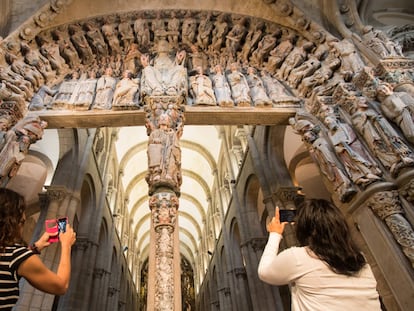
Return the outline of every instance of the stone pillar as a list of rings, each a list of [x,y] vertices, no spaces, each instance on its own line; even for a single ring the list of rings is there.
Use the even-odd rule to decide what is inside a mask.
[[[181,280],[179,242],[178,233],[178,212],[181,181],[181,150],[179,145],[183,124],[183,110],[180,106],[181,101],[179,96],[151,96],[147,102],[146,110],[147,114],[146,123],[149,137],[147,153],[148,157],[148,169],[146,180],[149,186],[149,204],[151,211],[151,222],[147,305],[147,311],[178,311],[182,309],[181,294]]]

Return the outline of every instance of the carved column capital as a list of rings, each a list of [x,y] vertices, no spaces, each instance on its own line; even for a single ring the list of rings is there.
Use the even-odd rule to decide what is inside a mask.
[[[174,228],[178,212],[179,202],[178,197],[174,193],[170,192],[163,192],[161,193],[157,193],[152,196],[149,201],[149,205],[152,213],[152,219],[156,232],[159,226],[169,226],[172,228]]]
[[[301,198],[301,195],[298,194],[298,191],[301,189],[297,187],[280,187],[276,192],[275,194],[279,200],[283,202],[284,204],[287,203],[293,203],[300,198]]]
[[[402,207],[401,207],[399,198],[398,193],[395,189],[391,191],[387,191],[379,192],[375,194],[366,202],[367,206],[373,210],[382,220],[386,219],[389,216],[393,214],[403,213]]]
[[[60,203],[70,194],[65,186],[46,186],[44,187],[48,190],[47,191],[45,194],[49,202],[52,201],[56,201]]]
[[[410,261],[412,266],[414,267],[414,232],[410,223],[406,218],[398,195],[398,191],[393,190],[391,191],[386,191],[377,193],[366,203],[374,212],[387,226],[389,230],[392,234],[395,240],[400,246],[403,252]]]

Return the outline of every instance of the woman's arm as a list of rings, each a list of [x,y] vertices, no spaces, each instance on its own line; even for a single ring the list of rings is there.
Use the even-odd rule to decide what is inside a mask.
[[[56,273],[55,273],[46,267],[38,256],[31,256],[20,265],[17,271],[19,275],[23,277],[32,285],[37,289],[55,295],[61,295],[65,294],[69,286],[71,270],[71,248],[77,238],[71,226],[68,224],[65,233],[60,233],[59,240],[60,238],[61,247],[60,262]]]
[[[285,226],[288,222],[280,222],[279,208],[275,207],[275,215],[266,227],[269,233],[269,237],[260,261],[258,268],[258,274],[260,279],[265,282],[274,285],[281,285],[289,283],[294,278],[296,262],[294,256],[290,250],[287,250],[278,254],[279,246]]]
[[[272,285],[282,285],[287,284],[297,277],[297,269],[298,263],[294,254],[290,248],[278,254],[279,246],[282,236],[278,233],[272,231],[269,235],[269,239],[267,243],[258,266],[258,275],[261,280]]]

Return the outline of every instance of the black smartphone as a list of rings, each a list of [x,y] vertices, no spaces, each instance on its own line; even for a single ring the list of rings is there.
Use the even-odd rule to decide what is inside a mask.
[[[64,232],[66,232],[67,217],[65,217],[57,219],[58,229],[59,233]]]
[[[280,222],[288,222],[290,223],[295,221],[296,211],[297,210],[284,210],[280,209],[279,212],[280,218]]]

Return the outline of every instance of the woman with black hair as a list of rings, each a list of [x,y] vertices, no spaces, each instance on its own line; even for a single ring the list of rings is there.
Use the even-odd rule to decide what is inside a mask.
[[[19,281],[21,277],[25,278],[32,286],[39,290],[55,295],[63,295],[67,290],[69,285],[71,270],[71,248],[76,240],[76,234],[68,223],[66,227],[66,232],[59,233],[60,249],[60,259],[56,274],[47,268],[36,254],[39,254],[42,249],[50,245],[49,238],[54,235],[45,232],[38,241],[28,247],[24,243],[22,238],[23,228],[25,221],[25,204],[24,199],[20,194],[8,189],[0,188],[0,310],[11,310],[18,300],[19,294]]]
[[[258,267],[259,278],[264,282],[274,285],[282,285],[287,284],[291,285],[292,303],[292,310],[296,311],[301,310],[329,311],[352,310],[376,311],[381,310],[378,294],[376,290],[376,281],[368,264],[358,247],[351,237],[348,225],[341,211],[334,204],[322,199],[307,199],[299,206],[295,224],[297,238],[301,246],[288,248],[278,254],[279,245],[286,222],[280,222],[278,206],[276,207],[275,216],[267,226],[269,238]]]

